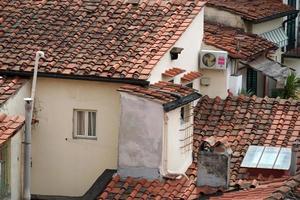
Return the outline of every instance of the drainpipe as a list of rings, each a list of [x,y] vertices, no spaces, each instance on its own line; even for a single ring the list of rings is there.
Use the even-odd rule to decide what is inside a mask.
[[[34,103],[35,92],[37,77],[38,65],[40,58],[44,58],[44,53],[41,51],[36,52],[34,70],[32,88],[31,93],[31,97],[29,98],[24,98],[25,104],[25,125],[24,146],[24,169],[23,190],[23,199],[26,200],[30,200],[31,198],[31,190],[30,192],[31,184],[31,127]]]

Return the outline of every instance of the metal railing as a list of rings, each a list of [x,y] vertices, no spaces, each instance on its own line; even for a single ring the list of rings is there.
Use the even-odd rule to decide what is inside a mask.
[[[300,44],[298,44],[297,47],[286,51],[284,54],[285,57],[289,57],[300,58]]]

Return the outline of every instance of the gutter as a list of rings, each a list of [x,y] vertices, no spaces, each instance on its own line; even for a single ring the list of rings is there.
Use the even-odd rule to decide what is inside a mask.
[[[193,93],[187,96],[183,97],[171,102],[163,104],[163,108],[165,112],[168,112],[182,106],[198,99],[202,96],[202,95],[197,92],[193,92]]]
[[[118,78],[100,77],[88,75],[68,75],[62,74],[50,73],[38,72],[38,76],[40,77],[55,78],[67,79],[76,80],[80,80],[99,81],[105,82],[122,83],[131,84],[136,85],[145,86],[149,85],[149,81],[145,80],[134,79],[130,78],[124,79]],[[7,71],[0,71],[1,74],[4,75],[13,76],[17,76],[32,77],[32,72],[25,72]]]

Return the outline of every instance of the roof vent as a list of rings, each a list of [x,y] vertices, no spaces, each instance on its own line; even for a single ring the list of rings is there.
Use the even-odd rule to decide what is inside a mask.
[[[182,52],[183,48],[177,47],[173,47],[170,52],[171,58],[171,60],[174,60],[178,59],[178,54],[180,54]]]

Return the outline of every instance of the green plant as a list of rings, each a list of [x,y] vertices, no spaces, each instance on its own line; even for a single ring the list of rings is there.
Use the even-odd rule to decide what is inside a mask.
[[[251,89],[247,90],[243,88],[242,88],[239,93],[239,95],[242,95],[249,96],[249,97],[254,95],[254,93]]]
[[[299,77],[297,77],[296,73],[292,72],[287,78],[285,84],[285,85],[280,95],[278,95],[282,98],[286,99],[291,98],[298,99],[297,93],[299,92],[300,85],[300,81]]]

